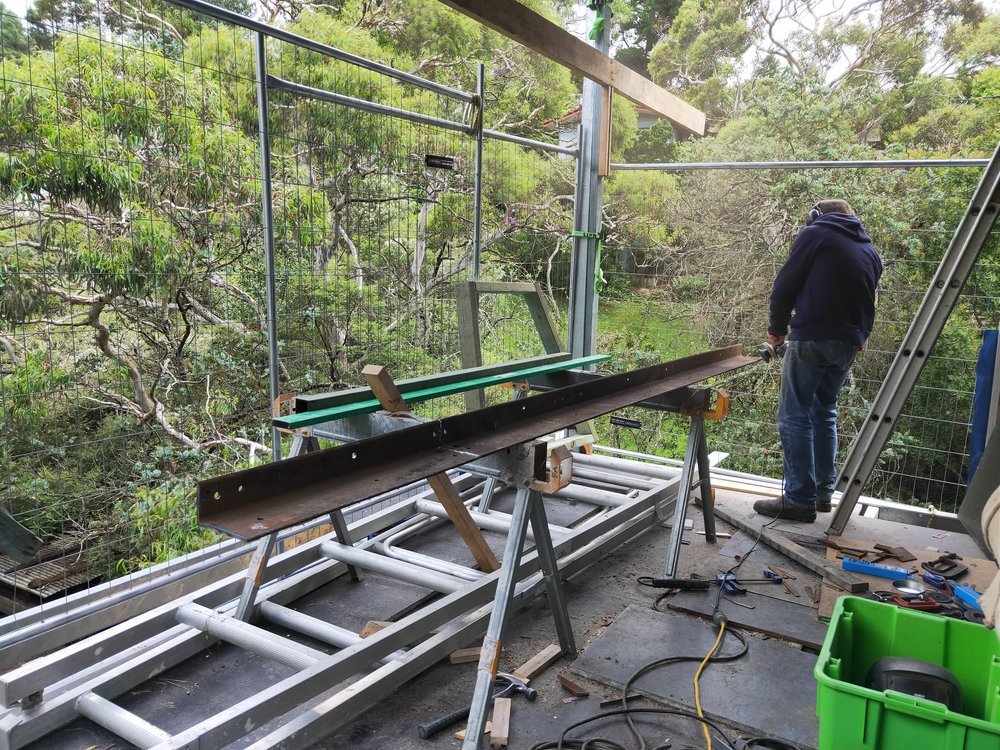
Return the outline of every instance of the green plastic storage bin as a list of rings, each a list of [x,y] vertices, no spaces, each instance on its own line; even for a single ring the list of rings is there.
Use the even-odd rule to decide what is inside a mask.
[[[856,597],[843,597],[838,600],[814,672],[818,684],[819,750],[1000,750],[1000,641],[995,632],[980,625]],[[864,686],[871,664],[884,657],[905,657],[934,663],[951,670],[961,685],[965,707],[962,715],[948,710],[943,704],[892,691],[877,692]]]

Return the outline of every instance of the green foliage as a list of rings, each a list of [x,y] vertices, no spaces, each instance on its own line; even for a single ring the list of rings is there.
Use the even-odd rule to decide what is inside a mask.
[[[0,2],[0,58],[12,56],[19,53],[27,52],[29,47],[29,39],[25,31],[22,20],[8,9],[4,3]]]
[[[630,0],[630,2],[612,2],[615,22],[613,40],[620,41],[620,45],[613,42],[616,59],[643,74],[648,76],[650,54],[658,41],[663,37],[680,9],[681,0]]]
[[[121,551],[119,566],[120,573],[165,562],[181,555],[198,550],[218,541],[220,537],[214,532],[198,525],[195,501],[196,486],[190,479],[178,478],[164,481],[154,486],[140,486],[132,496],[117,504],[113,512],[121,517],[121,522],[128,531],[129,548]],[[155,469],[148,472],[149,479],[160,479],[162,473]]]
[[[122,571],[155,563],[214,540],[195,523],[194,480],[268,458],[268,394],[253,45],[249,36],[178,9],[134,3],[98,9],[88,0],[39,0],[28,14],[28,30],[0,7],[0,201],[0,432],[5,453],[0,500],[41,534],[72,528],[110,540]],[[1000,137],[1000,69],[997,65],[997,16],[970,2],[879,3],[885,17],[856,15],[791,36],[784,53],[762,38],[761,4],[736,0],[644,0],[619,6],[621,57],[708,112],[715,138],[678,142],[666,121],[640,133],[633,105],[618,96],[613,112],[612,158],[617,161],[719,161],[987,155]],[[270,116],[281,391],[296,392],[360,384],[360,367],[375,361],[402,377],[459,366],[451,282],[469,278],[473,147],[469,137],[273,91]],[[844,395],[843,438],[849,438],[875,394],[885,366],[932,274],[977,179],[966,170],[618,173],[605,181],[604,287],[597,349],[618,354],[617,369],[639,367],[733,341],[755,344],[763,333],[769,287],[808,206],[822,196],[849,198],[888,263],[871,354],[860,359]],[[424,0],[344,1],[322,6],[288,5],[277,21],[296,33],[470,91],[477,60],[487,62],[486,126],[549,139],[543,121],[565,115],[578,102],[578,87],[567,70],[444,7]],[[486,143],[482,227],[482,278],[541,282],[557,296],[567,285],[575,162],[491,140]],[[960,422],[969,409],[967,363],[982,327],[1000,318],[1000,256],[995,239],[983,255],[974,282],[981,293],[962,302],[923,377],[937,401],[920,406]],[[468,118],[460,104],[333,59],[271,40],[267,57],[272,74],[314,87],[453,120]],[[734,467],[777,476],[782,460],[772,422],[777,370],[760,368],[733,378],[734,417],[711,428],[713,444],[730,450]],[[881,468],[879,491],[898,492],[887,471],[961,482],[964,431],[929,437],[919,420],[902,424]],[[501,297],[483,303],[487,361],[540,352],[520,299]],[[600,433],[625,447],[680,456],[687,433],[682,420],[632,410],[641,430],[600,425]],[[569,4],[538,0],[530,5],[558,23]],[[454,156],[454,171],[425,167],[427,153]],[[943,496],[926,485],[900,492],[915,497]],[[749,48],[758,45],[752,80],[745,80]],[[842,61],[863,48],[869,58],[843,69]],[[226,7],[248,12],[247,0],[227,0]]]
[[[712,117],[727,115],[731,108],[730,91],[726,84],[735,71],[736,63],[748,49],[752,41],[747,15],[752,3],[741,0],[683,0],[666,34],[656,45],[650,55],[649,69],[654,81],[668,88],[683,92],[686,99]]]

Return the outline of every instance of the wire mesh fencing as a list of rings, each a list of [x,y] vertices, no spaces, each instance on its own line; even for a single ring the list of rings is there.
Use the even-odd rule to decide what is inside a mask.
[[[599,324],[607,345],[632,352],[635,361],[665,359],[738,342],[751,354],[765,341],[770,287],[802,222],[801,214],[815,195],[868,195],[871,203],[854,206],[885,261],[873,335],[856,360],[839,402],[839,464],[855,437],[937,269],[979,177],[979,170],[941,169],[910,173],[875,171],[804,172],[790,179],[785,173],[753,172],[753,179],[723,171],[666,178],[661,196],[663,223],[671,232],[658,237],[622,231],[612,237],[603,262],[611,295],[602,297]],[[995,283],[999,231],[995,229],[904,410],[894,433],[864,493],[878,498],[954,511],[962,499],[966,485],[975,370],[983,330],[997,327],[999,299]],[[776,479],[782,476],[782,450],[775,425],[781,364],[774,362],[749,368],[719,381],[732,395],[731,413],[725,421],[708,425],[711,448],[730,453],[725,467]],[[607,425],[608,439],[619,447],[665,452],[679,459],[683,452],[684,427],[675,419],[636,415],[643,428]],[[933,197],[917,206],[907,197],[918,193]],[[635,173],[619,173],[614,179],[632,180]],[[774,196],[779,189],[788,189],[792,196]],[[677,179],[683,190],[668,181]]]
[[[486,136],[479,196],[471,97],[329,53],[353,38],[325,14],[304,12],[265,42],[274,274],[265,265],[255,26],[182,9],[164,0],[142,3],[107,0],[31,24],[0,9],[0,504],[50,544],[47,554],[59,564],[11,572],[12,561],[0,561],[0,611],[10,611],[179,557],[218,540],[196,523],[196,480],[270,459],[269,326],[276,324],[279,392],[290,395],[361,385],[363,364],[381,363],[398,379],[463,367],[455,286],[473,278],[476,200],[481,208],[479,278],[484,282],[535,282],[566,345],[576,159],[565,153]],[[765,333],[768,288],[800,223],[788,210],[798,196],[842,190],[886,197],[933,187],[920,210],[873,204],[856,206],[887,262],[876,330],[842,397],[841,434],[847,448],[948,243],[975,176],[948,170],[914,178],[866,172],[778,180],[775,176],[617,174],[607,184],[597,351],[615,356],[608,368],[626,370],[736,341],[753,350]],[[868,491],[891,499],[952,508],[963,492],[972,378],[980,330],[998,319],[994,240],[943,336]],[[729,467],[779,477],[782,453],[773,425],[778,369],[757,366],[726,380],[735,403],[730,419],[711,428],[712,447],[730,452]],[[483,364],[522,359],[545,351],[521,296],[489,293],[479,299]],[[674,416],[627,411],[642,428],[600,423],[598,439],[624,448],[680,456],[688,428]],[[502,70],[486,70],[485,127],[504,127]],[[473,92],[477,73],[471,63],[447,61],[463,92]],[[420,416],[443,417],[464,407],[458,396],[419,407]],[[268,275],[276,288],[273,319],[268,310]],[[490,402],[510,397],[496,388]]]
[[[80,16],[26,27],[22,18],[2,11],[0,60],[0,411],[0,500],[17,520],[50,543],[42,555],[53,560],[44,572],[2,561],[3,612],[9,612],[157,564],[167,563],[218,539],[196,523],[195,498],[197,480],[270,459],[269,328],[255,37],[251,28],[161,2],[134,4],[113,1],[80,8]],[[273,220],[275,305],[281,393],[304,393],[361,385],[364,364],[382,363],[396,379],[460,368],[454,285],[471,278],[476,181],[471,95],[455,97],[448,86],[424,87],[411,75],[327,53],[345,40],[342,28],[321,14],[303,14],[285,30],[307,36],[307,45],[281,34],[265,42]],[[483,168],[483,278],[514,280],[529,269],[516,258],[567,233],[566,193],[572,190],[573,161],[488,137]],[[504,300],[486,305],[488,363],[527,356],[535,349],[520,326],[524,313]],[[463,408],[459,398],[420,409],[423,416],[440,416]],[[476,68],[465,63],[460,78],[474,87]],[[548,200],[557,186],[561,204]]]

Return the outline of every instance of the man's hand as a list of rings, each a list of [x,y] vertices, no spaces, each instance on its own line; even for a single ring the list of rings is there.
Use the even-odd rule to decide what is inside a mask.
[[[784,343],[786,336],[782,335],[775,335],[768,333],[767,336],[767,340],[772,346],[776,348],[780,346]]]

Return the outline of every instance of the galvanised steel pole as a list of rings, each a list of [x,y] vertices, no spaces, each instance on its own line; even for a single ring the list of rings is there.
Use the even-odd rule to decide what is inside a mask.
[[[482,191],[483,169],[484,118],[485,106],[485,65],[480,62],[477,73],[477,86],[478,110],[475,123],[476,128],[475,133],[476,138],[475,161],[474,194],[472,277],[473,281],[480,281]]]
[[[875,160],[782,161],[762,162],[716,162],[694,163],[616,163],[611,165],[614,171],[635,171],[640,170],[678,172],[713,170],[797,170],[820,169],[905,169],[958,167],[959,168],[982,168],[989,164],[990,159],[906,159],[896,160],[883,159]]]
[[[599,176],[601,109],[605,87],[585,77],[578,144],[579,152],[575,193],[574,229],[571,266],[569,326],[569,348],[575,358],[595,353],[598,305],[598,296],[595,286],[602,213],[603,181]],[[604,18],[603,30],[594,45],[599,52],[607,54],[609,46],[611,13],[607,4],[602,3],[597,10]]]
[[[269,381],[269,412],[279,395],[279,360],[276,299],[273,212],[271,170],[271,147],[270,140],[267,80],[266,35],[259,31],[255,33],[256,51],[256,75],[261,175],[262,225],[264,241],[265,281],[266,297]],[[280,432],[272,424],[272,455],[274,460],[281,460],[281,445]]]

